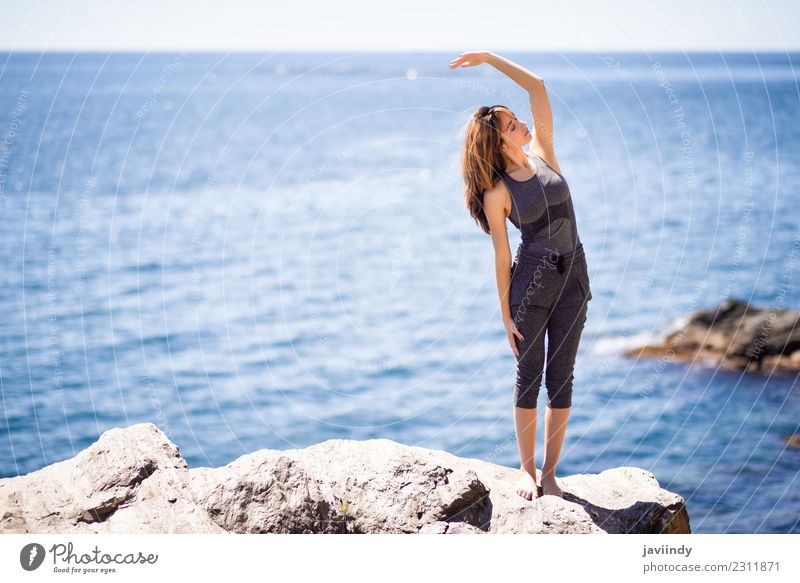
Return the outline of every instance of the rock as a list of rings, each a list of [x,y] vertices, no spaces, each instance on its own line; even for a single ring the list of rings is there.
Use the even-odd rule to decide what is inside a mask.
[[[22,476],[0,479],[0,532],[85,533],[133,532],[140,533],[200,532],[225,532],[204,512],[190,512],[199,506],[192,499],[188,485],[190,476],[187,465],[176,446],[153,424],[138,424],[125,429],[115,428],[104,432],[96,442],[73,457]]]
[[[458,457],[446,452],[405,445],[386,439],[357,440],[331,439],[303,449],[255,451],[219,468],[188,468],[177,447],[152,423],[108,430],[93,444],[74,457],[19,477],[0,479],[0,532],[11,533],[568,533],[691,533],[684,498],[661,488],[652,473],[635,467],[620,467],[593,474],[582,474],[558,478],[566,497],[545,496],[529,502],[515,493],[515,483],[519,470],[476,459]]]
[[[710,310],[698,310],[692,313],[686,321],[667,334],[662,342],[625,350],[623,355],[635,357],[658,357],[666,361],[691,363],[712,366],[732,371],[772,374],[778,372],[800,372],[800,313],[786,309],[755,308],[739,300],[731,299]]]

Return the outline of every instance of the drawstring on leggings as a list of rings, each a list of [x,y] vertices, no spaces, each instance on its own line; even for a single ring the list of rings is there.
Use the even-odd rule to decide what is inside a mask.
[[[563,274],[566,268],[565,266],[565,262],[564,255],[560,254],[557,259],[556,264],[558,271],[559,274]]]

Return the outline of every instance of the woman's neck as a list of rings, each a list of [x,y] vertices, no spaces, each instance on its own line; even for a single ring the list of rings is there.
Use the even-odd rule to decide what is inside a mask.
[[[507,167],[509,162],[515,166],[511,168],[506,167],[506,172],[513,172],[519,170],[523,168],[530,168],[530,165],[528,163],[528,157],[527,153],[520,149],[513,154],[507,156]]]

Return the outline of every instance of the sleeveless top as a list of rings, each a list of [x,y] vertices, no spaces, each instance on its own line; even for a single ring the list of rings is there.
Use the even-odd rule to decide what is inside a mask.
[[[571,195],[566,179],[535,154],[531,152],[527,156],[534,161],[536,168],[536,175],[529,180],[519,181],[511,177],[505,170],[501,170],[501,176],[509,190],[511,201],[511,212],[508,218],[521,232],[521,246],[527,251],[545,254],[555,249],[559,254],[568,254],[581,246]]]

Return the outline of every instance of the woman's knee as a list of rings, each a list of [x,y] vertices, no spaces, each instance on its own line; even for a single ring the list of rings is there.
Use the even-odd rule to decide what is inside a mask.
[[[571,366],[569,371],[562,370],[557,373],[549,368],[546,381],[548,396],[548,406],[555,408],[563,408],[570,407],[572,397],[574,376]]]
[[[572,391],[571,389],[567,391],[562,390],[553,396],[548,396],[548,401],[547,406],[553,409],[561,409],[570,408],[572,403]]]
[[[519,364],[518,362],[515,386],[515,403],[517,407],[531,408],[535,408],[542,383],[543,375],[543,368],[537,363],[532,364],[523,360]]]
[[[539,388],[531,385],[532,386],[523,387],[517,386],[515,393],[514,403],[516,407],[529,409],[533,409],[537,407],[537,404],[539,392]]]

